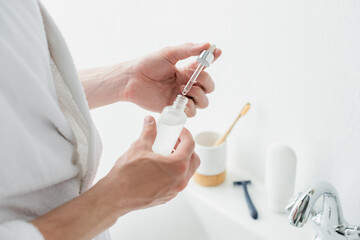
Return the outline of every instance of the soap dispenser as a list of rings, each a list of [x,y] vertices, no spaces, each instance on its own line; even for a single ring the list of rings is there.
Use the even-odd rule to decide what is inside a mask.
[[[269,206],[272,211],[279,213],[284,213],[286,205],[293,195],[295,182],[296,170],[296,155],[292,148],[284,144],[276,143],[271,145],[268,149],[267,153],[266,166],[266,185],[268,196],[268,200]]]

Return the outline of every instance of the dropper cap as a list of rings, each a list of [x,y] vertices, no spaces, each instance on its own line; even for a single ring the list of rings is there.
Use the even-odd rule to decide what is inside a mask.
[[[213,54],[214,50],[215,52],[216,46],[215,44],[211,44],[211,45],[207,51],[208,51]]]
[[[214,59],[213,51],[214,52],[216,48],[216,46],[217,45],[213,44],[209,47],[209,49],[202,51],[198,58],[197,59],[198,63],[206,67],[209,67],[213,61]]]

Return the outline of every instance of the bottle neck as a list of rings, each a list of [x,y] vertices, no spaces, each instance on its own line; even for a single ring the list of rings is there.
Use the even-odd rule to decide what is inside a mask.
[[[186,107],[187,101],[188,103],[188,98],[180,94],[178,94],[172,106],[173,108],[178,109],[183,111]]]

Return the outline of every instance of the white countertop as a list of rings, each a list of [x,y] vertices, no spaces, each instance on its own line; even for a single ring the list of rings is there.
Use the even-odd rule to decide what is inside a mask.
[[[185,191],[192,197],[194,197],[225,215],[237,223],[242,227],[247,229],[264,239],[270,240],[274,239],[279,240],[283,239],[300,240],[313,239],[314,233],[310,221],[302,228],[298,228],[290,225],[286,213],[282,214],[278,214],[271,211],[268,207],[266,189],[264,183],[251,178],[247,178],[245,173],[237,173],[228,171],[226,181],[222,184],[215,187],[204,187],[197,184],[192,180],[190,182],[188,187]],[[246,180],[249,179],[253,182],[248,187],[249,193],[254,204],[258,211],[259,216],[257,220],[251,219],[245,199],[243,189],[241,186],[233,187],[233,181]]]

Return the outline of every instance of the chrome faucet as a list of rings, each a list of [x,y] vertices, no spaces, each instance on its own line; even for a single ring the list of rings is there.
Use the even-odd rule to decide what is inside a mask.
[[[303,192],[295,196],[288,206],[286,207],[289,213],[289,219],[291,224],[297,227],[302,227],[307,221],[310,216],[312,216],[312,222],[316,232],[315,237],[316,240],[353,240],[360,239],[360,225],[349,225],[344,219],[337,190],[329,183],[325,182],[320,182],[310,187]],[[322,209],[320,210],[316,209],[315,204],[320,197],[323,197]]]

